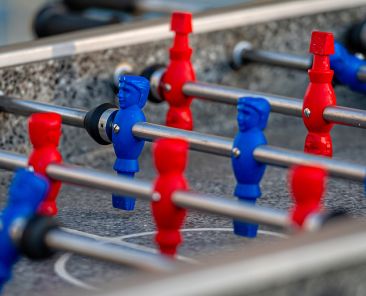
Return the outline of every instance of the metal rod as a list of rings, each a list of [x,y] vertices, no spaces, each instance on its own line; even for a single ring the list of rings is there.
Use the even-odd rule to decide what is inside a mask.
[[[158,193],[153,191],[152,183],[136,180],[91,169],[63,164],[50,164],[46,170],[47,177],[71,184],[98,189],[120,194],[131,195],[151,201],[159,200],[160,197]],[[176,205],[187,208],[195,209],[214,214],[218,214],[235,219],[270,225],[289,229],[293,227],[292,222],[284,212],[276,211],[256,206],[249,205],[243,202],[226,200],[221,197],[211,196],[186,192],[175,192],[173,195],[173,201]],[[340,161],[329,158],[317,156],[275,147],[264,145],[254,149],[254,157],[258,161],[279,166],[307,165],[320,166],[324,167],[330,175],[363,182],[366,176],[366,170],[365,166]],[[11,169],[15,169],[17,165],[26,166],[26,158],[9,152],[0,151],[0,167]],[[321,223],[321,219],[317,217],[313,217],[308,222],[306,228],[311,230],[318,228]],[[9,163],[9,159],[14,160],[14,163]]]
[[[235,47],[233,51],[233,58],[235,67],[239,67],[243,64],[247,62],[254,62],[295,69],[300,70],[308,70],[312,65],[312,57],[309,55],[300,55],[289,53],[284,53],[265,50],[258,49],[254,49],[251,43],[244,41],[238,43]],[[366,76],[365,69],[361,69],[357,72],[357,77],[361,82],[366,82]]]
[[[286,228],[290,228],[292,225],[285,212],[273,211],[269,209],[257,207],[242,202],[227,200],[219,197],[200,195],[188,192],[176,192],[173,196],[173,201],[176,205],[203,211],[209,213],[218,214],[235,219],[253,222]],[[121,194],[130,195],[143,198],[151,201],[159,193],[154,193],[151,183],[141,181],[94,170],[89,168],[85,168],[63,164],[52,164],[47,167],[46,172],[50,178],[71,184],[99,189]],[[9,152],[0,151],[0,167],[15,170],[17,166],[26,167],[27,163],[25,157]]]
[[[302,152],[266,145],[257,147],[254,151],[254,157],[257,161],[277,166],[288,167],[299,165],[320,166],[327,170],[328,174],[334,177],[338,177],[361,182],[364,182],[366,177],[366,166],[358,164],[326,157],[304,153]]]
[[[312,66],[312,61],[310,56],[303,56],[291,54],[261,50],[252,50],[245,53],[243,53],[243,57],[244,61],[248,60],[258,62],[279,66],[301,70],[307,70]]]
[[[245,96],[260,97],[267,99],[271,106],[273,112],[302,117],[302,100],[298,99],[257,92],[205,83],[195,82],[184,84],[183,91],[188,95],[193,96],[214,101],[236,105],[238,98]],[[28,116],[36,112],[54,112],[60,114],[64,124],[72,125],[78,127],[84,127],[84,119],[87,111],[85,110],[54,105],[35,101],[23,100],[5,96],[0,96],[0,111],[8,112],[25,116]],[[366,110],[357,109],[338,106],[326,107],[323,114],[325,120],[344,125],[362,128],[366,128]],[[179,130],[147,123],[140,123],[134,128],[135,136],[144,138],[150,141],[162,136],[167,137],[169,133],[179,137]],[[217,147],[219,150],[222,145],[226,145],[225,143],[221,144],[220,137],[210,136],[217,143],[212,148],[214,152]],[[192,135],[196,138],[194,148],[204,142],[197,138],[203,134]]]
[[[0,150],[0,165],[1,169],[10,170],[14,171],[15,170],[19,168],[26,168],[28,165],[28,160],[25,156],[15,153],[9,152],[2,150]]]
[[[62,229],[56,229],[50,231],[45,238],[45,242],[48,247],[55,250],[75,253],[80,255],[89,256],[98,259],[118,264],[127,265],[150,271],[159,272],[165,272],[172,271],[174,267],[173,261],[161,255],[148,253],[133,249],[109,242],[102,242],[80,234],[74,234]]]
[[[182,138],[186,140],[190,145],[190,149],[198,151],[205,152],[218,155],[229,156],[229,158],[232,154],[232,139],[227,138],[218,136],[210,135],[202,133],[183,130],[149,123],[142,122],[134,125],[132,129],[134,136],[149,141],[153,141],[159,138]]]
[[[177,205],[186,208],[194,209],[213,214],[218,214],[235,219],[270,225],[285,228],[292,228],[292,222],[288,218],[286,212],[275,211],[268,209],[255,206],[234,200],[230,201],[220,197],[208,196],[187,192],[176,192],[173,196],[173,202]],[[159,198],[158,193],[153,191],[152,184],[147,182],[137,180],[94,170],[89,168],[85,168],[63,164],[51,164],[46,168],[47,177],[67,183],[97,189],[109,191],[115,193],[129,195],[146,199],[149,201]],[[0,151],[0,167],[14,170],[19,166],[26,167],[27,163],[25,157],[9,152]],[[15,162],[9,162],[9,158]]]
[[[222,155],[231,156],[232,142],[231,140],[226,138],[212,135],[207,135],[202,133],[192,132],[174,128],[143,122],[134,125],[132,130],[134,135],[135,136],[144,140],[153,141],[159,138],[166,137],[173,138],[177,137],[186,139],[189,141],[191,149],[195,150],[204,151],[210,153]],[[21,100],[9,97],[0,97],[0,110],[17,114],[28,116],[35,112],[55,112],[61,115],[64,123],[67,124],[71,124],[78,127],[84,127],[84,118],[87,111],[79,109],[75,109],[59,106],[36,102],[36,101]]]
[[[315,155],[305,153],[301,151],[297,151],[268,145],[263,145],[254,149],[254,158],[260,162],[272,165],[284,167],[290,167],[294,165],[302,165],[321,166],[328,171],[329,175],[336,177],[343,178],[360,182],[364,182],[366,175],[366,166],[346,161]],[[49,177],[65,182],[98,189],[110,191],[114,193],[135,195],[142,198],[152,199],[152,189],[148,183],[132,179],[97,171],[93,169],[67,165],[57,165],[51,164],[46,171]],[[188,143],[193,145],[195,150],[230,157],[232,150],[232,140],[227,138],[221,138],[222,147],[213,149],[211,145],[200,144],[195,144],[196,137],[190,138],[191,132],[186,131],[181,133],[179,137],[186,140]],[[0,167],[13,170],[19,167],[26,167],[28,161],[24,156],[0,150]]]
[[[255,97],[259,97],[267,99],[271,106],[271,111],[283,114],[296,116],[301,117],[302,109],[302,100],[269,94],[251,91],[243,89],[212,84],[200,82],[189,82],[184,84],[183,89],[184,94],[190,96],[198,98],[227,104],[236,105],[239,98],[247,96]]]
[[[364,110],[357,109],[345,107],[337,106],[331,107],[331,106],[324,109],[323,114],[324,119],[331,122],[340,124],[362,128],[366,128],[366,111]]]
[[[168,277],[163,277],[148,279],[139,276],[134,279],[134,284],[126,287],[121,285],[112,291],[99,294],[105,296],[149,295],[170,296],[183,296],[187,295],[194,296],[247,295],[263,294],[263,291],[269,291],[275,287],[286,287],[308,278],[313,279],[319,279],[319,275],[326,275],[330,272],[341,272],[352,267],[357,268],[366,262],[366,239],[365,222],[348,219],[328,226],[321,231],[308,234],[299,235],[288,240],[280,240],[274,244],[261,246],[253,245],[244,251],[240,250],[234,253],[217,256],[215,262],[211,257],[209,262],[204,262],[198,266],[193,266],[187,271],[178,272]],[[360,269],[352,269],[356,272]]]
[[[235,200],[231,200],[220,197],[206,195],[189,192],[179,191],[173,193],[172,199],[175,204],[184,208],[188,208],[219,215],[234,219],[262,224],[284,228],[291,228],[294,226],[291,219],[289,217],[287,212],[279,210],[270,209]]]
[[[224,103],[234,105],[236,105],[239,98],[247,96],[254,97],[260,97],[265,99],[270,103],[272,112],[295,116],[302,117],[302,101],[301,99],[279,96],[271,94],[257,92],[236,88],[199,82],[188,82],[183,87],[184,94],[198,98],[216,102]],[[366,110],[356,109],[339,106],[326,107],[323,114],[324,119],[333,122],[343,125],[351,126],[361,128],[366,128]]]
[[[127,195],[131,195],[148,200],[152,200],[153,191],[151,183],[129,178],[100,171],[89,168],[85,168],[66,164],[51,164],[46,168],[47,177],[67,183],[106,191],[118,194]],[[25,156],[10,152],[0,150],[0,166],[2,169],[13,170],[27,167],[27,159]]]
[[[127,195],[131,195],[135,197],[139,197],[150,201],[152,200],[153,190],[151,183],[142,181],[137,179],[133,179],[100,171],[89,168],[74,166],[63,164],[52,164],[47,167],[46,172],[50,178],[71,184],[107,191],[118,194]]]
[[[84,127],[84,119],[87,111],[81,109],[73,108],[66,107],[43,103],[37,101],[16,99],[16,98],[5,96],[0,96],[0,111],[5,112],[12,113],[20,115],[27,116],[37,112],[52,112],[60,114],[62,116],[62,120],[64,124],[70,125],[78,127]]]
[[[301,70],[308,70],[312,65],[312,57],[308,55],[300,55],[262,50],[254,49],[250,42],[243,41],[238,43],[235,47],[233,51],[233,57],[236,68],[247,62],[257,62],[262,63]]]

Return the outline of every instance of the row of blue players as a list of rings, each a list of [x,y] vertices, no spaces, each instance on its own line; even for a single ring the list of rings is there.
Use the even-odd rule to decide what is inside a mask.
[[[237,120],[239,130],[234,140],[233,146],[240,150],[240,156],[232,156],[232,166],[237,182],[234,194],[238,198],[247,202],[254,203],[261,195],[259,184],[265,171],[265,165],[256,161],[253,156],[254,148],[267,143],[263,131],[266,127],[270,112],[270,104],[264,99],[245,97],[247,98],[239,98],[237,107],[238,113]],[[121,76],[118,96],[120,109],[110,116],[113,118],[113,125],[117,124],[119,128],[117,133],[112,130],[109,132],[117,158],[114,165],[114,169],[117,173],[125,176],[132,177],[139,171],[138,159],[142,151],[144,145],[144,141],[135,137],[132,132],[132,127],[137,123],[146,121],[144,114],[142,110],[146,102],[149,90],[149,82],[145,78],[137,76],[126,76]],[[257,232],[258,225],[239,222],[234,222],[234,232],[239,235],[249,237],[255,237]],[[113,195],[113,206],[120,209],[130,211],[134,209],[135,203],[135,198],[123,196]]]

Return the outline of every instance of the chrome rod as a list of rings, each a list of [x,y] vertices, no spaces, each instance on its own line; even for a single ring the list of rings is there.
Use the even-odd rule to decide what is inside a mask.
[[[253,245],[244,251],[240,250],[234,253],[216,256],[216,261],[212,258],[198,266],[192,266],[189,271],[178,272],[168,277],[153,278],[149,280],[144,277],[136,277],[133,285],[126,287],[119,286],[112,291],[99,294],[105,296],[149,295],[172,296],[183,296],[187,295],[196,296],[247,295],[263,294],[263,291],[270,291],[274,287],[291,285],[308,278],[319,279],[319,275],[329,274],[329,272],[343,271],[353,266],[357,268],[366,262],[366,233],[365,229],[366,223],[362,221],[348,219],[335,222],[322,230],[317,232],[298,235],[288,240],[281,240],[270,246],[266,245],[261,246]]]
[[[254,50],[243,53],[243,61],[251,60],[250,61],[260,62],[268,64],[301,70],[308,70],[312,64],[311,57],[285,53],[267,51],[263,50]]]
[[[283,114],[296,116],[301,117],[302,111],[302,100],[269,94],[231,87],[212,84],[200,82],[189,82],[183,85],[183,91],[185,95],[192,96],[198,98],[227,104],[236,105],[239,98],[247,96],[264,98],[270,103],[271,107],[271,111]]]
[[[308,55],[299,55],[290,53],[278,52],[271,51],[253,48],[252,44],[246,41],[242,41],[237,44],[234,48],[233,53],[233,57],[234,66],[237,68],[248,62],[254,62],[295,69],[304,71],[310,69],[312,65],[312,56]],[[361,82],[366,82],[366,70],[361,68],[357,73],[357,77]]]
[[[243,64],[247,62],[256,62],[268,64],[278,66],[297,69],[300,70],[308,70],[312,65],[312,57],[308,55],[300,55],[263,50],[254,49],[250,42],[243,41],[238,43],[235,47],[233,51],[233,59],[235,67],[239,67]]]
[[[190,149],[209,153],[218,155],[229,156],[229,158],[232,154],[232,139],[218,136],[210,135],[202,133],[173,128],[145,122],[141,122],[134,125],[132,129],[134,136],[149,141],[153,141],[159,138],[181,138],[186,140],[190,144]]]
[[[67,183],[107,191],[118,194],[127,195],[131,195],[145,199],[150,200],[152,199],[153,192],[152,185],[148,182],[140,181],[142,180],[133,179],[101,171],[95,170],[91,168],[87,168],[66,164],[51,164],[46,168],[47,177]],[[1,169],[14,170],[21,168],[27,167],[27,159],[25,156],[11,152],[0,150],[0,165]]]
[[[235,200],[231,200],[220,197],[206,195],[189,192],[179,191],[174,193],[172,197],[174,204],[182,207],[220,215],[234,219],[262,224],[284,228],[292,228],[293,226],[292,220],[289,217],[287,212],[279,210],[270,209]]]
[[[260,97],[267,99],[271,106],[273,112],[301,117],[302,111],[302,100],[258,92],[254,92],[242,89],[198,82],[184,84],[183,91],[188,95],[210,100],[220,102],[236,105],[238,98],[245,96]],[[80,109],[60,106],[28,100],[22,100],[5,96],[0,96],[0,111],[13,113],[25,116],[28,116],[36,112],[54,112],[61,115],[63,123],[78,127],[84,127],[84,119],[87,111]],[[357,109],[338,106],[332,106],[325,108],[323,115],[325,120],[344,125],[362,128],[366,128],[366,110]],[[155,139],[162,136],[167,137],[169,133],[175,136],[179,136],[179,130],[157,125],[146,123],[141,123],[133,130],[136,132],[135,136],[139,137],[139,135],[147,140]],[[217,147],[212,147],[212,150],[220,149],[227,144],[221,142],[220,137],[211,136],[216,143]],[[197,139],[194,142],[193,149],[204,142],[196,137],[203,134],[191,135]],[[159,128],[160,136],[154,135]]]
[[[85,256],[89,256],[98,259],[118,264],[131,266],[145,270],[156,272],[168,272],[174,270],[174,264],[172,260],[161,255],[148,253],[123,246],[110,242],[99,241],[89,237],[79,234],[75,234],[63,229],[55,229],[48,232],[45,238],[46,245],[52,249],[59,251],[70,252]]]
[[[152,200],[153,190],[151,183],[142,181],[137,179],[133,179],[100,171],[89,168],[85,168],[81,167],[63,164],[50,164],[45,171],[50,178],[71,184],[107,191],[118,194],[130,195],[148,200]]]
[[[362,182],[364,182],[366,175],[366,166],[346,161],[315,155],[305,153],[301,151],[297,151],[268,145],[263,145],[258,147],[254,151],[254,157],[257,161],[275,166],[286,167],[290,167],[294,165],[300,165],[321,166],[328,171],[329,175],[336,177]],[[63,164],[62,165],[50,164],[46,171],[49,177],[65,182],[83,186],[89,186],[93,188],[110,191],[115,193],[136,195],[142,198],[151,199],[152,191],[151,186],[144,182],[91,169]],[[0,150],[0,168],[13,170],[19,167],[24,167],[28,164],[25,156]],[[213,153],[205,150],[205,146],[200,146],[200,148],[196,147],[197,151]],[[228,150],[222,150],[222,155],[229,157]],[[189,138],[181,137],[189,142]],[[215,154],[218,154],[216,150]]]
[[[52,112],[60,114],[62,118],[63,123],[74,126],[79,127],[84,127],[84,119],[87,111],[80,109],[60,106],[29,100],[25,100],[17,99],[12,97],[4,96],[0,96],[0,111],[5,112],[12,113],[20,115],[27,116],[37,112]]]
[[[254,97],[260,97],[265,99],[270,103],[272,112],[295,116],[302,117],[302,100],[296,98],[292,98],[257,92],[237,88],[199,82],[188,82],[183,87],[183,92],[187,95],[206,100],[223,103],[234,105],[236,105],[239,98],[247,96]],[[326,108],[325,109],[323,115],[325,120],[331,121],[339,124],[361,128],[366,128],[366,110],[357,109],[338,106],[331,106]]]
[[[232,144],[231,140],[223,137],[194,132],[144,122],[134,124],[132,131],[135,136],[144,140],[153,141],[158,138],[167,137],[173,138],[177,137],[186,139],[190,144],[191,149],[215,154],[231,156]],[[13,113],[27,116],[37,112],[54,112],[60,114],[65,124],[71,124],[78,127],[84,127],[84,118],[87,111],[79,109],[68,108],[60,106],[26,100],[21,100],[9,97],[0,97],[0,110]]]
[[[2,150],[0,150],[0,167],[1,169],[10,170],[15,170],[19,168],[26,168],[28,165],[28,160],[26,156],[19,154]]]
[[[352,126],[362,128],[366,128],[366,111],[364,110],[350,108],[338,106],[333,106],[335,107],[328,107],[324,109],[323,115],[324,119],[331,122],[338,123],[344,125]]]
[[[257,161],[277,166],[288,167],[296,165],[300,165],[319,166],[325,169],[331,176],[338,177],[361,182],[364,182],[366,177],[366,166],[358,164],[326,157],[296,151],[267,145],[257,147],[254,151],[254,157]]]
[[[160,195],[154,191],[152,183],[111,174],[92,169],[64,164],[50,164],[46,170],[47,177],[67,183],[107,191],[114,193],[134,196],[150,201],[159,201]],[[285,228],[292,228],[292,223],[284,212],[276,211],[260,207],[249,205],[243,202],[226,200],[222,197],[212,196],[187,192],[175,192],[173,195],[173,202],[178,206],[199,210],[209,213],[222,215],[230,218],[275,226]],[[308,165],[324,167],[332,176],[340,177],[363,182],[366,176],[366,167],[361,165],[346,162],[333,159],[266,145],[262,145],[254,150],[254,156],[257,161],[279,166],[289,167],[295,165]],[[10,169],[16,169],[16,165],[26,166],[26,158],[13,153],[0,151],[0,167]],[[309,229],[317,228],[317,221],[321,221],[316,217],[309,222]],[[9,163],[9,159],[14,160],[14,163]]]
[[[202,195],[188,192],[177,192],[173,194],[173,203],[181,207],[194,209],[213,214],[217,214],[235,219],[270,225],[285,228],[292,228],[292,223],[285,212],[272,210],[233,200],[228,200],[222,197]],[[145,199],[149,201],[154,200],[159,200],[160,197],[157,192],[153,191],[152,183],[141,181],[107,173],[88,168],[84,168],[65,164],[50,164],[46,170],[47,176],[53,179],[61,181],[66,183],[108,191],[120,194],[131,195]],[[17,165],[26,166],[26,158],[16,154],[8,152],[0,151],[0,168],[6,166],[7,169],[16,169]],[[8,164],[8,159],[14,160],[14,164]]]

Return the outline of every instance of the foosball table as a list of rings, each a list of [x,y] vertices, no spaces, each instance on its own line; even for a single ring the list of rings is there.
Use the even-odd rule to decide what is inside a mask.
[[[365,19],[366,1],[299,0],[295,1],[262,1],[195,14],[177,11],[168,19],[150,20],[71,33],[0,48],[0,131],[1,205],[0,224],[0,291],[5,295],[318,295],[364,295],[366,288],[365,190],[366,162],[362,152],[366,144],[366,61],[349,42],[351,26]],[[363,36],[357,25],[351,33]]]

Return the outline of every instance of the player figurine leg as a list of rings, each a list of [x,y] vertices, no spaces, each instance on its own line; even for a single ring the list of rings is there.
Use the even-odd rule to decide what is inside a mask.
[[[120,108],[116,113],[113,122],[112,140],[115,153],[117,158],[114,165],[114,170],[119,174],[133,178],[135,173],[139,171],[138,157],[140,156],[144,145],[144,141],[136,138],[132,132],[132,128],[136,122],[145,122],[146,120],[142,109],[146,103],[150,87],[147,79],[137,76],[121,76],[118,95]],[[129,211],[134,209],[135,203],[135,199],[131,197],[113,195],[112,198],[113,207]]]
[[[156,168],[158,172],[158,176],[155,182],[154,189],[160,196],[152,202],[152,212],[157,228],[156,242],[158,244],[162,254],[173,256],[176,254],[177,248],[182,241],[180,230],[186,215],[186,210],[182,208],[175,206],[172,201],[172,194],[178,190],[188,190],[188,184],[183,174],[186,166],[188,144],[184,140],[176,139],[161,139],[156,142],[154,148],[154,160]]]
[[[270,104],[263,98],[240,98],[238,102],[238,116],[237,116],[239,131],[234,139],[233,148],[237,153],[232,156],[232,165],[237,182],[234,194],[240,200],[254,204],[261,195],[259,184],[265,171],[265,165],[256,161],[253,156],[254,148],[267,143],[263,132],[267,123],[270,111]],[[234,233],[238,235],[253,238],[257,233],[258,225],[239,221],[234,221]]]
[[[10,187],[8,201],[6,206],[2,213],[0,220],[0,294],[3,284],[11,278],[11,269],[18,259],[18,251],[9,234],[11,227],[15,220],[28,218],[36,212],[40,204],[45,197],[49,188],[47,180],[41,176],[27,170],[23,169],[17,171]]]
[[[332,156],[332,142],[330,134],[333,124],[324,120],[323,113],[325,108],[336,104],[336,98],[332,84],[333,72],[330,68],[330,63],[329,56],[334,53],[334,42],[333,35],[330,33],[313,31],[311,38],[310,51],[314,55],[312,68],[308,71],[310,82],[304,97],[302,115],[304,123],[308,131],[304,148],[305,152],[327,156]]]
[[[293,198],[295,202],[295,205],[292,211],[292,220],[301,227],[306,219],[309,215],[319,212],[321,209],[321,201],[325,190],[326,172],[324,169],[315,167],[301,166],[297,166],[292,169],[290,173],[290,179],[289,186],[292,193]]]
[[[36,173],[46,176],[46,169],[49,164],[54,163],[62,163],[62,156],[58,150],[58,146],[61,135],[61,115],[54,113],[35,113],[29,119],[29,133],[31,142],[33,146],[33,150],[29,158],[28,164],[33,167]],[[39,213],[43,215],[52,216],[57,214],[56,198],[61,187],[61,182],[53,180],[51,180],[47,177],[50,183],[50,188],[47,196],[40,206]]]

